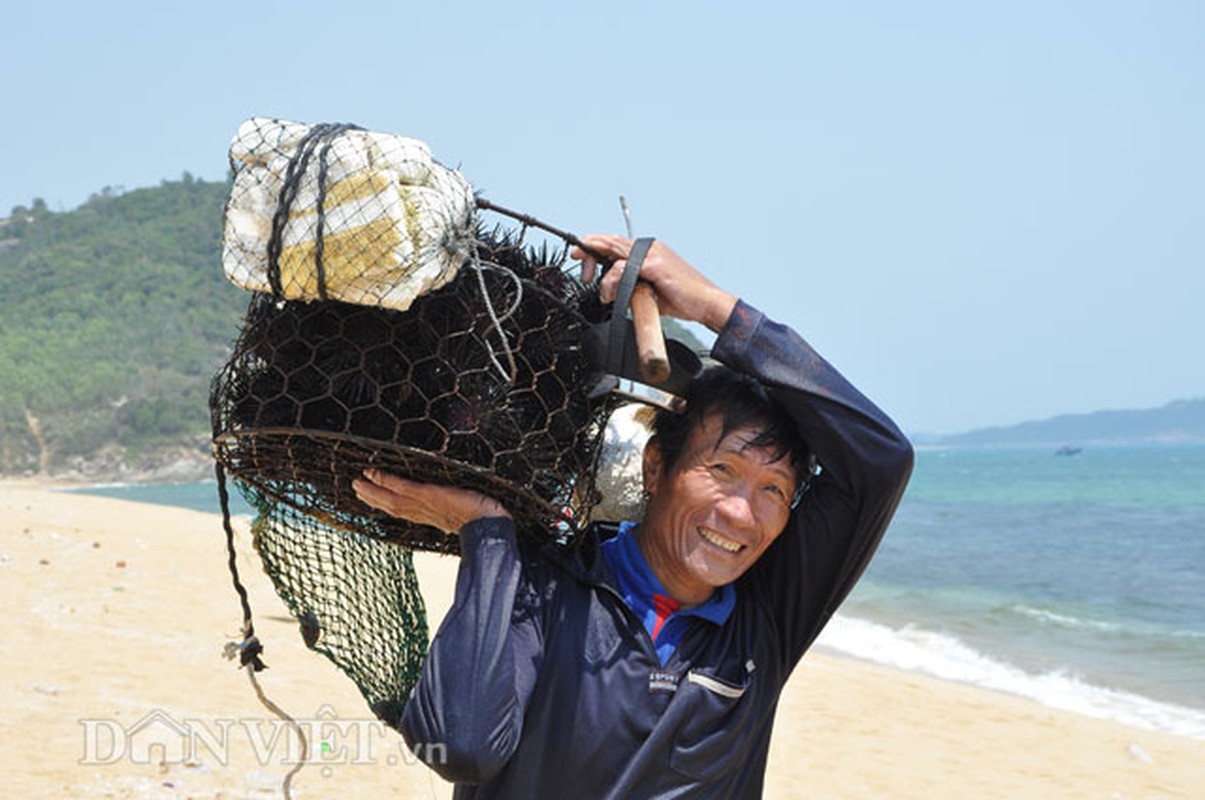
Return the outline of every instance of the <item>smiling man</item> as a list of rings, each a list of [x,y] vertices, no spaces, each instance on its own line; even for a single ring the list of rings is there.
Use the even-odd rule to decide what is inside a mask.
[[[645,490],[650,497],[642,525],[633,531],[645,561],[675,601],[688,606],[704,602],[718,589],[731,584],[752,566],[783,531],[807,470],[805,445],[755,382],[729,370],[715,368],[699,378],[692,389],[691,414],[661,413],[655,425],[655,435],[645,450],[643,466]]]
[[[662,243],[655,243],[640,267],[640,277],[654,285],[663,314],[704,323],[719,335],[711,355],[722,365],[707,371],[690,386],[684,414],[659,412],[643,461],[647,508],[642,520],[591,528],[580,547],[568,553],[517,535],[508,513],[496,500],[459,488],[414,483],[373,471],[355,484],[361,499],[392,514],[460,535],[462,556],[454,603],[435,638],[399,725],[413,750],[443,756],[431,766],[456,785],[457,798],[760,798],[774,713],[788,675],[865,569],[903,493],[912,465],[912,449],[895,425],[798,336],[718,287]],[[603,301],[613,301],[631,239],[597,234],[584,240],[592,250],[617,260],[600,284]],[[589,281],[595,266],[587,254],[577,250]]]

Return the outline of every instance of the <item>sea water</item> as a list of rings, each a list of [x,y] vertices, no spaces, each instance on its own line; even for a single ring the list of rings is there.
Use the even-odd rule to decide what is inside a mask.
[[[1032,698],[1050,706],[1205,740],[1205,445],[1163,445],[1135,447],[1087,447],[1075,455],[1057,456],[1053,448],[920,449],[913,479],[882,545],[863,578],[817,644],[823,649]],[[95,493],[216,512],[216,484],[97,487]],[[251,513],[233,491],[234,514]]]
[[[864,578],[820,640],[821,646],[888,664],[1023,695],[1052,706],[1205,739],[1205,446],[1089,447],[1074,455],[1058,456],[1052,448],[921,450],[910,487],[884,540]]]

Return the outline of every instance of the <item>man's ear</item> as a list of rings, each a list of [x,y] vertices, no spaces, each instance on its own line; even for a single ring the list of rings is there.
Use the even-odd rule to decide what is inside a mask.
[[[642,458],[642,479],[644,490],[650,495],[655,494],[657,485],[661,482],[664,465],[663,455],[658,436],[652,436],[645,445]]]

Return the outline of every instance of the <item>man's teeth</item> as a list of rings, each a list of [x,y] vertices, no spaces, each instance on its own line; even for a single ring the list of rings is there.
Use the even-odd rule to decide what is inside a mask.
[[[700,529],[701,536],[711,543],[729,552],[737,552],[741,549],[741,545],[706,529]]]

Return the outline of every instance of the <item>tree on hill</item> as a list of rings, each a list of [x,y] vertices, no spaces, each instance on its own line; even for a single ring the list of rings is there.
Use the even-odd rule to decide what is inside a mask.
[[[0,250],[0,272],[5,288],[0,304],[0,363],[5,365],[0,391],[0,471],[9,473],[61,467],[75,456],[89,456],[108,446],[136,456],[191,439],[200,445],[208,432],[207,384],[228,351],[247,298],[223,278],[219,261],[222,207],[229,187],[224,183],[198,181],[186,175],[184,180],[126,193],[105,190],[74,211],[54,214],[36,199],[30,209],[17,208],[0,235],[16,243]]]

